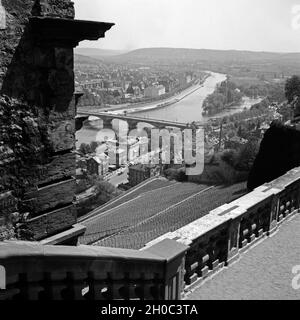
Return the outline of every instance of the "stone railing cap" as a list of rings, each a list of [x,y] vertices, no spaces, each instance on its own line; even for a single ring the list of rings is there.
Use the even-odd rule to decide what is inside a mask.
[[[82,245],[78,246],[65,246],[43,245],[37,242],[15,241],[5,241],[0,244],[0,260],[24,258],[22,259],[31,258],[48,258],[52,259],[63,258],[67,260],[77,259],[92,260],[102,259],[105,260],[110,259],[128,261],[134,260],[139,261],[144,261],[146,260],[154,262],[159,262],[172,260],[187,250],[187,247],[180,244],[172,240],[166,240],[159,243],[152,247],[142,251],[129,249],[125,249],[93,246]]]
[[[170,239],[163,239],[163,240],[153,245],[148,247],[144,250],[140,250],[139,252],[148,252],[161,257],[162,258],[166,259],[167,263],[168,262],[174,259],[183,254],[188,250],[188,246],[182,244]]]

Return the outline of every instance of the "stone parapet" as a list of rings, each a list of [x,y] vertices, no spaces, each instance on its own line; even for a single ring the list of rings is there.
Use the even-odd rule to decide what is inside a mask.
[[[185,269],[185,280],[186,286],[185,290],[188,290],[197,283],[198,284],[206,278],[238,258],[240,254],[246,251],[254,244],[258,241],[274,232],[283,221],[299,211],[300,187],[300,167],[289,171],[284,175],[269,183],[263,185],[230,203],[221,206],[211,211],[205,216],[173,232],[168,233],[152,241],[145,246],[146,249],[150,246],[165,239],[172,239],[189,246],[186,258]]]
[[[184,258],[187,247],[171,240],[165,240],[142,252],[134,250],[81,246],[77,247],[44,245],[26,242],[8,242],[0,243],[0,264],[1,270],[5,270],[5,274],[0,283],[4,284],[5,290],[0,290],[0,300],[14,299],[29,300],[105,300],[117,299],[166,300],[178,299],[182,288],[182,282]]]

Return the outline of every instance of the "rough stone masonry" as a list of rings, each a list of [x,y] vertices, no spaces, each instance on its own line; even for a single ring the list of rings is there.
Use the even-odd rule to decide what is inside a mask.
[[[68,229],[76,222],[76,210],[74,205],[75,193],[75,156],[74,152],[75,138],[74,122],[76,110],[76,100],[74,94],[73,48],[83,39],[94,40],[104,36],[104,32],[114,24],[85,22],[74,20],[74,4],[69,0],[2,0],[2,5],[5,10],[6,20],[6,27],[0,30],[0,240],[14,238],[30,240],[39,240]]]

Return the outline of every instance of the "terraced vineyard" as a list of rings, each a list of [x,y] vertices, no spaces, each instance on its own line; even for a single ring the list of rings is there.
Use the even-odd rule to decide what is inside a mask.
[[[162,187],[139,195],[135,198],[129,200],[121,206],[104,212],[82,223],[88,228],[84,236],[80,238],[80,243],[87,244],[93,243],[100,246],[105,246],[137,249],[143,247],[144,244],[165,233],[176,229],[201,217],[208,213],[212,209],[241,195],[245,190],[245,183],[224,187],[212,187],[190,183],[178,183],[171,185]]]
[[[94,211],[86,216],[91,217],[92,217],[117,207],[118,206],[133,199],[142,194],[146,193],[146,192],[155,190],[161,188],[167,187],[176,184],[176,182],[174,181],[170,181],[166,179],[162,178],[157,178],[143,184],[142,185],[132,189],[121,196],[98,208],[99,209],[92,210]],[[81,221],[87,219],[84,216],[80,219]]]
[[[242,195],[245,191],[245,183],[224,187],[214,187],[203,192],[195,195],[173,207],[149,219],[142,222],[108,238],[102,240],[96,243],[96,245],[103,246],[139,249],[146,243],[165,233],[173,231],[207,214],[211,210]]]
[[[87,227],[85,235],[80,239],[80,243],[88,244],[117,233],[127,228],[134,226],[143,221],[179,202],[207,187],[206,185],[199,185],[191,183],[186,183],[184,184],[173,184],[168,187],[164,187],[147,192],[132,199],[120,206],[111,210],[102,213],[88,220],[81,223]]]

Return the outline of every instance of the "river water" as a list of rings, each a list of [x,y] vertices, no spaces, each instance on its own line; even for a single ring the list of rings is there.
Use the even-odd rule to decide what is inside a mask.
[[[141,111],[127,112],[138,117],[152,119],[159,119],[185,123],[190,123],[194,121],[205,123],[211,118],[222,117],[241,111],[245,108],[249,108],[254,104],[258,103],[261,99],[252,99],[245,96],[241,105],[213,116],[202,116],[202,106],[204,101],[207,96],[214,92],[217,85],[226,80],[227,76],[224,74],[210,72],[210,76],[206,80],[203,85],[196,90],[194,90],[189,94],[184,93],[175,97],[181,100],[169,106],[155,109],[155,105],[141,108]],[[83,127],[84,128],[76,133],[77,145],[78,146],[82,143],[89,143],[96,140],[97,130]],[[119,110],[115,113],[122,113],[122,110]],[[136,110],[135,106],[134,110]]]
[[[160,119],[178,122],[185,123],[195,121],[206,122],[202,114],[202,106],[204,101],[207,96],[214,92],[216,85],[226,80],[226,75],[218,73],[211,73],[211,75],[207,78],[202,87],[190,94],[180,101],[174,104],[164,108],[154,109],[141,112],[131,113],[139,117],[145,118]]]

